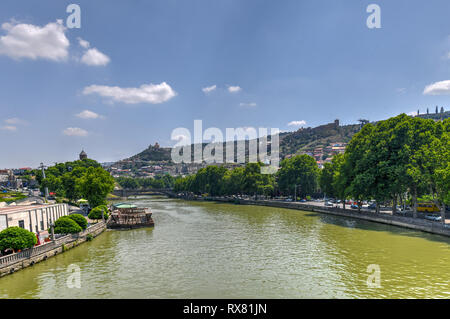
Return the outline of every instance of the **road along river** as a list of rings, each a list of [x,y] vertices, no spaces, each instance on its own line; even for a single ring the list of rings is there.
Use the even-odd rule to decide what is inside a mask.
[[[142,229],[126,231],[107,231],[92,241],[26,269],[0,279],[0,298],[357,298],[450,298],[450,238],[385,225],[302,211],[268,207],[225,204],[210,202],[193,202],[155,197],[144,199],[129,200],[139,206],[151,207],[156,225],[154,229]]]

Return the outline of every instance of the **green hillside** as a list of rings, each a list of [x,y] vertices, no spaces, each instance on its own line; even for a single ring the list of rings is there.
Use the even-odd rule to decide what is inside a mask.
[[[335,122],[315,127],[302,128],[296,131],[280,133],[280,157],[284,158],[289,155],[311,152],[318,148],[325,150],[326,147],[338,143],[346,144],[350,141],[354,134],[360,130],[361,124],[346,125],[340,126],[338,119]],[[124,168],[139,168],[149,164],[172,164],[171,157],[171,148],[167,147],[161,147],[157,144],[151,145],[146,149],[139,153],[114,165]],[[422,117],[437,120],[445,119],[450,117],[450,111],[444,112],[416,115]],[[246,143],[246,155],[248,155],[248,140]],[[235,141],[235,150],[238,144]],[[192,144],[192,155],[194,154]],[[325,152],[325,156],[330,155]],[[203,143],[203,147],[207,145]]]

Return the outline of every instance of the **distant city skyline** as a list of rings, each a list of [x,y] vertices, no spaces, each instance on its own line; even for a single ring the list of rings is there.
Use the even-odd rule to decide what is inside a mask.
[[[206,127],[217,127],[222,130],[228,127],[257,127],[278,128],[282,131],[293,131],[301,127],[314,127],[340,119],[341,125],[356,123],[360,117],[375,121],[402,113],[435,113],[435,107],[450,110],[450,22],[447,16],[450,11],[450,2],[439,0],[428,3],[421,1],[329,1],[325,2],[288,0],[282,2],[251,0],[208,1],[204,0],[176,1],[157,0],[143,2],[77,1],[81,9],[81,28],[67,28],[67,3],[45,0],[40,2],[3,0],[0,6],[0,112],[1,168],[37,167],[41,161],[48,164],[76,159],[83,148],[91,158],[104,162],[112,162],[134,155],[157,141],[163,147],[175,145],[171,138],[172,130],[178,127],[193,128],[194,120],[201,119]],[[381,8],[381,29],[368,29],[366,6],[376,2]]]

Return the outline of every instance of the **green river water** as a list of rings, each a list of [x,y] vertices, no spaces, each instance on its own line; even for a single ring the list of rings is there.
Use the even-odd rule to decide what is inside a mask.
[[[28,268],[0,279],[0,298],[450,298],[450,239],[443,237],[385,225],[287,209],[202,202],[190,202],[160,198],[130,200],[140,206],[152,207],[156,228],[124,231],[106,231],[94,240]],[[372,264],[380,266],[380,288],[367,286],[367,267]],[[67,272],[70,264],[80,268],[80,288],[69,288],[67,282],[72,273]]]

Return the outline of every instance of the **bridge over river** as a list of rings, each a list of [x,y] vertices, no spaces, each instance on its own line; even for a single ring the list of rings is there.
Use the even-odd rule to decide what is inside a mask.
[[[126,197],[133,196],[157,195],[170,195],[174,192],[170,189],[120,189],[118,190],[114,190],[112,193],[113,195],[126,198]]]

